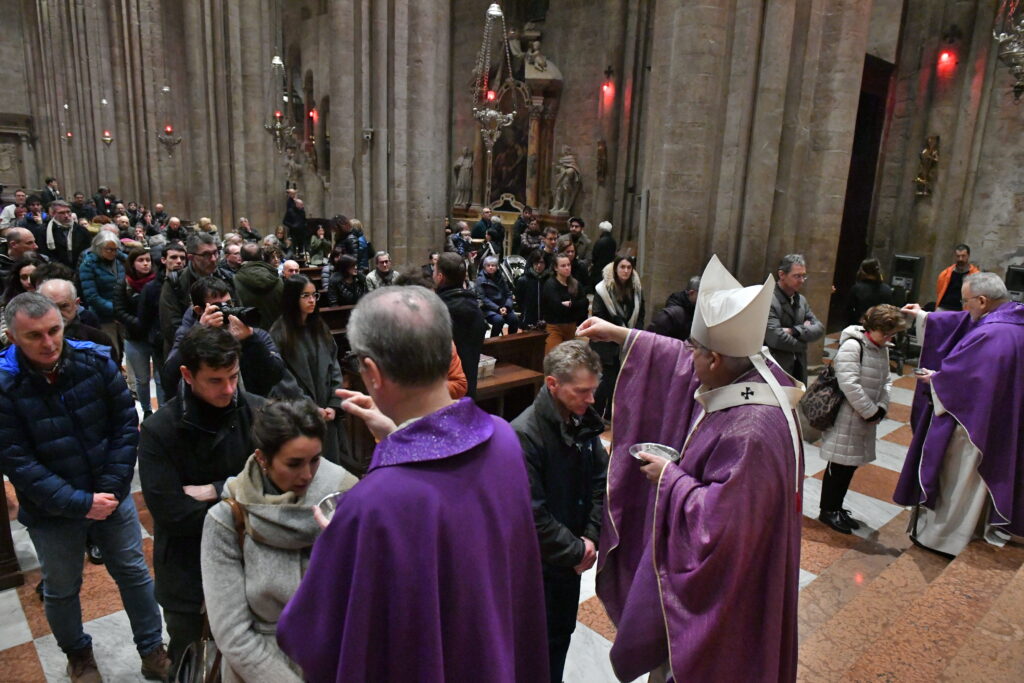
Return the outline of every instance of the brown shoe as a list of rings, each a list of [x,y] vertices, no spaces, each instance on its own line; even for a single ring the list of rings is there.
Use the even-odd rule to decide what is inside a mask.
[[[102,683],[102,677],[100,675],[91,646],[68,653],[68,657],[67,674],[73,683]]]
[[[167,681],[170,674],[171,664],[165,645],[161,644],[149,653],[141,657],[142,660],[141,673],[145,678],[153,680]]]

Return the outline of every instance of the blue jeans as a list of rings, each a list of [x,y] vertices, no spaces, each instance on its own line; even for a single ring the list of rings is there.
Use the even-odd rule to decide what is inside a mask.
[[[152,411],[150,391],[150,380],[151,376],[150,365],[150,359],[156,360],[152,345],[145,341],[125,340],[125,357],[134,375],[136,395],[144,411]],[[159,387],[158,381],[158,404],[162,404]]]
[[[125,610],[129,618],[137,650],[144,656],[162,644],[162,617],[154,595],[153,581],[143,555],[141,534],[138,516],[133,499],[129,495],[107,519],[99,521],[91,520],[53,519],[34,524],[28,531],[40,561],[44,585],[44,603],[46,616],[58,645],[66,653],[91,646],[92,639],[83,629],[79,593],[82,582],[84,557],[87,532],[103,554],[106,568],[117,584]]]

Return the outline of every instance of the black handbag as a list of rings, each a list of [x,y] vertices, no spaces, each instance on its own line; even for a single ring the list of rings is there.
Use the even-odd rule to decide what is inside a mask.
[[[189,644],[186,648],[172,680],[176,683],[221,683],[222,679],[221,669],[222,655],[213,638],[206,609],[203,605],[203,627],[200,639]],[[239,546],[243,550],[242,561],[244,567],[245,512],[241,504],[232,499],[225,499],[232,510]]]
[[[799,406],[812,427],[820,431],[824,431],[833,425],[845,396],[839,386],[834,363],[823,368],[815,381],[807,390],[799,402]],[[861,352],[861,359],[863,359],[863,344],[857,339]]]

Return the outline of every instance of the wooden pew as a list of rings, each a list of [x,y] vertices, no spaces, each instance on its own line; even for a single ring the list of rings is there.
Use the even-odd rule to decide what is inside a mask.
[[[483,353],[497,359],[494,376],[478,379],[476,402],[486,411],[511,421],[532,403],[537,393],[543,385],[543,361],[546,332],[532,331],[489,338],[484,341]]]
[[[547,333],[542,331],[528,331],[515,334],[488,338],[484,340],[483,353],[496,358],[499,363],[511,363],[538,372],[543,372],[544,349]]]

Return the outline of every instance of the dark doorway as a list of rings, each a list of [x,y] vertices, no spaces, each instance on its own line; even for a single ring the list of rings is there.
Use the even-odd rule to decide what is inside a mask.
[[[854,283],[858,267],[868,253],[867,237],[880,145],[884,126],[889,88],[895,65],[867,54],[865,60],[840,235],[835,261],[834,280],[835,293],[831,299],[828,323],[828,332],[840,330],[855,321],[850,320],[845,306],[847,294]]]

